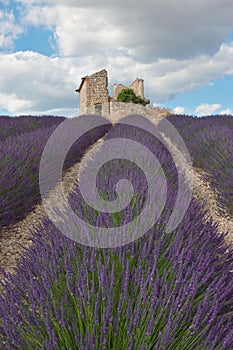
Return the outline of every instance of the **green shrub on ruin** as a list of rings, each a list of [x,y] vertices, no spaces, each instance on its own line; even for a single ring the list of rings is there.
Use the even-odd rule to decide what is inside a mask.
[[[117,98],[117,102],[123,102],[127,103],[132,102],[137,104],[141,104],[145,106],[146,104],[145,100],[143,99],[139,96],[137,96],[133,90],[134,89],[129,88],[125,88],[127,89],[123,89],[118,95]]]

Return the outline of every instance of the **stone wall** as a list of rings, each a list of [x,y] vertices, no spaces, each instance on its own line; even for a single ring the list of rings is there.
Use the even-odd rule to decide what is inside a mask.
[[[85,80],[82,86],[82,88],[79,93],[80,103],[80,114],[84,114],[86,113],[87,97],[87,80]]]
[[[144,99],[144,80],[142,79],[137,78],[129,87],[129,88],[133,89],[133,90],[137,96],[139,96]],[[114,84],[113,91],[113,97],[115,101],[117,101],[117,97],[120,92],[124,89],[128,88],[128,87],[122,84]]]
[[[123,116],[130,114],[140,113],[141,114],[145,113],[145,107],[141,105],[132,103],[117,103],[117,96],[122,90],[127,88],[127,86],[120,84],[114,84],[113,97],[110,97],[108,93],[108,80],[107,71],[104,69],[91,75],[86,76],[82,78],[82,82],[79,88],[75,91],[79,92],[80,102],[80,115],[85,114],[100,114],[104,116],[109,115],[117,114]],[[136,95],[144,99],[148,105],[150,101],[144,98],[144,80],[137,78],[130,86],[134,91]]]
[[[142,105],[133,103],[129,103],[110,101],[110,102],[102,104],[102,109],[101,113],[97,113],[94,106],[87,107],[86,110],[83,114],[96,114],[94,115],[100,114],[105,117],[109,119],[113,123],[122,118],[128,115],[133,114],[137,114],[145,116],[148,114],[148,107],[146,107]]]
[[[108,102],[103,102],[101,105],[101,110],[96,110],[96,109],[95,105],[90,105],[92,106],[86,107],[83,111],[79,113],[80,115],[83,114],[92,114],[96,115],[109,116],[110,112],[110,103]]]
[[[122,116],[123,117],[130,114],[140,114],[145,115],[147,114],[147,110],[146,109],[143,105],[139,104],[132,103],[118,102],[110,102],[110,114],[118,114]]]
[[[165,117],[171,113],[168,110],[164,109],[160,109],[149,105],[145,106],[138,104],[132,103],[128,103],[111,101],[108,103],[103,103],[102,108],[101,115],[105,117],[113,123],[113,124],[120,120],[128,115],[136,114],[151,118]],[[90,106],[86,111],[86,112],[82,114],[92,114],[96,115],[95,107],[94,106]]]
[[[86,114],[89,108],[90,107],[99,104],[107,103],[109,99],[108,88],[108,82],[107,71],[105,70],[101,70],[103,71],[98,72],[86,77],[85,78],[84,82],[80,91],[80,114]]]
[[[128,87],[122,84],[114,84],[113,91],[113,97],[116,102],[117,100],[118,95],[122,90],[127,88]]]
[[[130,88],[132,88],[136,95],[139,96],[144,99],[144,80],[142,79],[137,78],[130,86]]]

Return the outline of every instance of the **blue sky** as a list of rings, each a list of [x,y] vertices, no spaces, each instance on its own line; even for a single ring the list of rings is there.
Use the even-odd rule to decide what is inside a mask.
[[[206,104],[211,105],[205,109],[213,107],[213,112],[217,114],[222,111],[227,111],[229,109],[228,113],[232,114],[233,108],[233,101],[232,97],[233,85],[233,75],[229,76],[226,76],[218,79],[214,79],[211,86],[204,86],[200,88],[193,91],[188,91],[179,95],[175,98],[168,101],[164,104],[170,109],[173,109],[179,106],[185,107],[186,113],[189,114],[196,114],[195,110],[198,106]],[[220,104],[222,106],[216,106]]]
[[[52,56],[54,53],[54,46],[52,36],[52,31],[41,28],[37,28],[33,26],[29,26],[23,35],[19,37],[20,38],[15,41],[14,51],[25,51],[29,50],[34,51],[47,56]]]
[[[138,77],[144,79],[146,97],[155,105],[172,109],[177,113],[196,115],[221,114],[233,114],[233,24],[232,20],[233,4],[232,0],[195,0],[187,0],[183,3],[179,0],[146,0],[142,2],[138,0],[111,2],[104,0],[95,1],[91,0],[43,0],[19,0],[15,1],[1,0],[0,8],[0,114],[10,115],[29,114],[49,114],[71,116],[78,115],[79,100],[75,90],[79,85],[82,77],[104,68],[108,71],[110,95],[114,83],[122,83],[128,85]]]

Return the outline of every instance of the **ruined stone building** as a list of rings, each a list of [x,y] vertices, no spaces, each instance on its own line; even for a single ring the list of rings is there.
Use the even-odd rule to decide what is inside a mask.
[[[131,103],[117,102],[117,96],[123,89],[128,88],[127,86],[120,84],[114,84],[112,97],[109,96],[108,87],[108,80],[107,71],[104,69],[100,71],[90,75],[83,77],[80,85],[78,89],[75,91],[79,93],[80,103],[80,114],[100,114],[104,116],[108,116],[113,114],[124,115],[135,113],[145,114],[146,108],[142,105]],[[150,101],[144,97],[144,80],[137,78],[129,87],[133,89],[136,95],[139,96],[145,100],[146,104],[150,104]]]

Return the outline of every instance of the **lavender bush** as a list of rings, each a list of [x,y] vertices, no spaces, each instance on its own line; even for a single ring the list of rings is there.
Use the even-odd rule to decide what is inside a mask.
[[[182,115],[172,115],[167,118],[177,129],[185,142],[195,166],[202,168],[207,173],[206,180],[210,182],[212,190],[218,194],[218,206],[221,213],[227,212],[233,218],[233,185],[232,181],[233,173],[232,151],[233,147],[233,116],[210,116],[201,118],[184,116]]]
[[[0,229],[6,226],[13,225],[18,221],[23,219],[27,214],[33,210],[35,205],[40,202],[39,175],[39,169],[42,152],[49,138],[57,126],[57,122],[55,125],[45,128],[41,128],[27,133],[23,133],[16,136],[9,136],[0,143],[0,171],[1,175],[0,182]],[[68,153],[64,165],[64,171],[81,159],[87,147],[93,143],[107,132],[112,125],[108,124],[90,131],[87,135],[83,135],[80,139],[76,141]],[[56,171],[56,169],[49,169],[50,173]],[[80,122],[85,120],[81,117]],[[19,119],[25,120],[28,118],[20,118]],[[70,119],[70,123],[74,122]]]
[[[169,233],[164,229],[170,216],[176,193],[174,166],[167,157],[165,148],[145,132],[133,128],[126,131],[125,126],[115,125],[106,138],[123,135],[140,140],[160,156],[167,171],[169,186],[168,196],[163,213],[152,229],[136,241],[124,246],[110,249],[92,248],[78,244],[61,234],[47,218],[34,233],[33,245],[19,263],[16,275],[12,276],[5,274],[5,293],[0,299],[0,347],[7,350],[18,349],[86,349],[119,349],[214,350],[227,350],[233,348],[233,287],[232,270],[233,260],[232,251],[224,244],[224,234],[218,236],[216,227],[210,220],[204,224],[202,207],[192,200],[183,221],[176,229]],[[142,183],[142,195],[146,195],[146,187],[140,171],[137,176],[131,173],[139,170],[129,164],[129,170],[122,173],[128,175],[138,183]],[[99,180],[99,185],[108,196],[114,195],[114,181],[105,183]],[[70,200],[74,208],[81,209],[75,198],[79,196],[78,185]],[[121,173],[115,170],[122,164],[117,162],[110,164],[115,176],[120,177]],[[133,211],[133,216],[139,213]]]
[[[148,185],[142,170],[135,164],[129,160],[121,159],[114,160],[107,162],[99,171],[96,186],[103,197],[110,201],[116,198],[116,194],[114,189],[117,182],[120,178],[128,179],[134,186],[134,191],[135,195],[132,199],[130,204],[120,212],[116,214],[101,213],[89,206],[83,199],[78,185],[75,191],[70,197],[70,202],[71,208],[85,220],[92,223],[96,226],[116,225],[116,221],[120,224],[126,223],[141,212],[145,199],[148,194]],[[165,174],[167,180],[167,189],[168,195],[171,191],[174,196],[167,196],[167,201],[170,200],[168,207],[173,207],[175,201],[178,188],[177,181],[178,180],[176,167],[168,150],[162,144],[162,143],[146,130],[146,125],[153,129],[152,124],[144,118],[140,117],[141,125],[145,124],[145,130],[141,129],[135,126],[119,123],[114,126],[105,136],[106,141],[118,138],[125,138],[136,141],[144,146],[152,152],[159,161]],[[132,123],[136,116],[129,116],[123,119]],[[88,169],[94,169],[94,165],[95,161],[90,159]],[[160,188],[160,182],[153,187]],[[153,197],[156,198],[156,192]],[[112,153],[114,154],[114,149]]]
[[[0,116],[0,125],[1,129],[0,138],[0,142],[10,136],[14,136],[29,132],[35,130],[46,127],[49,127],[54,125],[58,125],[67,118],[64,117],[46,116],[37,117],[33,116],[10,117],[8,116]]]

